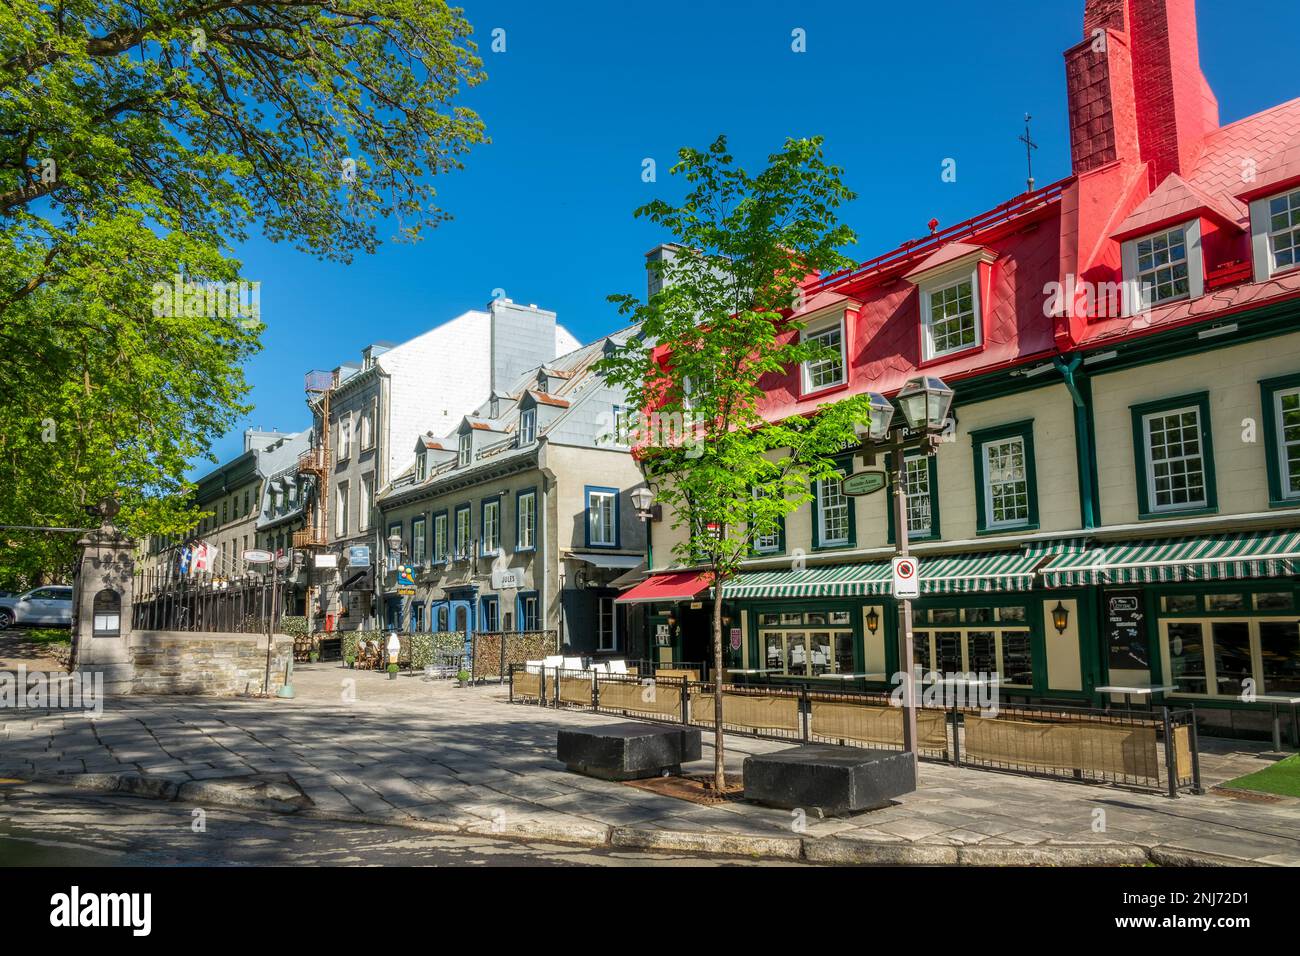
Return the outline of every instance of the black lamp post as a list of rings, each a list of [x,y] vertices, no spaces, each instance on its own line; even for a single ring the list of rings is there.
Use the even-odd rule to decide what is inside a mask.
[[[933,376],[919,376],[909,380],[895,397],[903,420],[895,422],[893,404],[881,394],[870,393],[871,421],[868,428],[858,430],[863,442],[863,456],[872,465],[878,452],[889,453],[895,522],[896,556],[909,556],[909,533],[906,500],[906,453],[915,451],[927,457],[936,453],[939,436],[948,418],[954,392],[940,379]],[[919,772],[919,753],[917,745],[916,682],[912,679],[914,655],[911,600],[904,598],[899,601],[899,656],[904,676],[903,699],[903,749],[914,756],[914,772]]]

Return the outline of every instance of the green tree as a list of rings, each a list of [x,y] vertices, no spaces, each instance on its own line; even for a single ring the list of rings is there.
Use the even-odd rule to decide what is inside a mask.
[[[232,283],[248,278],[230,252],[254,229],[313,255],[345,262],[379,245],[378,226],[395,220],[399,239],[413,240],[446,217],[436,204],[432,177],[459,168],[463,154],[486,138],[479,118],[453,101],[484,76],[462,12],[436,0],[9,0],[0,11],[0,335],[5,367],[0,379],[0,525],[80,525],[83,506],[109,493],[123,498],[122,522],[136,534],[182,532],[197,518],[186,502],[185,467],[248,410],[242,364],[257,349],[261,324],[256,309],[156,309],[155,283]],[[0,577],[21,580],[67,563],[70,539],[0,532]]]
[[[610,297],[638,326],[641,333],[601,362],[604,373],[638,400],[642,413],[636,447],[647,481],[682,536],[673,553],[684,564],[705,569],[712,584],[712,634],[715,734],[714,787],[721,791],[725,783],[722,723],[723,587],[752,553],[755,537],[776,533],[783,518],[811,499],[811,482],[836,475],[835,455],[856,442],[856,430],[870,422],[866,399],[857,396],[817,407],[815,413],[771,421],[764,416],[765,386],[795,372],[804,361],[840,361],[839,352],[800,338],[795,306],[802,302],[800,284],[812,274],[839,270],[853,264],[837,250],[855,241],[852,230],[836,221],[836,208],[855,197],[841,182],[842,171],[824,161],[821,138],[788,140],[756,176],[736,164],[722,136],[706,150],[683,149],[672,171],[690,185],[680,206],[656,199],[635,212],[662,227],[675,243],[674,254],[655,264],[661,289],[645,301],[630,295]]]

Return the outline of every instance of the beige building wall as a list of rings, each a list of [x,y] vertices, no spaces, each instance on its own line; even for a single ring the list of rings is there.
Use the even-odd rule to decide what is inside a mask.
[[[936,459],[941,540],[968,540],[980,537],[996,543],[999,534],[978,535],[975,478],[975,453],[971,432],[1032,420],[1039,522],[1038,532],[1067,531],[1081,527],[1073,405],[1066,386],[1057,383],[1022,394],[959,407],[956,411],[958,424],[949,441],[940,444]],[[888,510],[893,500],[888,489],[855,499],[856,547],[814,552],[812,548],[813,505],[807,502],[786,518],[786,558],[792,558],[797,548],[809,555],[878,550],[877,559],[893,549],[888,540]],[[662,568],[678,562],[672,556],[672,547],[686,538],[686,528],[672,528],[672,517],[665,508],[664,521],[653,526],[655,566]],[[854,470],[861,469],[861,459],[854,458]],[[1004,535],[1022,533],[1015,529],[1008,529]],[[885,467],[883,457],[875,467]]]
[[[1215,350],[1095,377],[1093,381],[1094,413],[1102,524],[1122,524],[1138,522],[1138,496],[1130,406],[1208,390],[1219,514],[1225,515],[1269,510],[1266,455],[1258,381],[1300,371],[1300,333]]]

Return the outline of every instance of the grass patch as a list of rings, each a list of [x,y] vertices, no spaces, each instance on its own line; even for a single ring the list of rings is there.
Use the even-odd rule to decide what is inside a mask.
[[[32,643],[46,645],[65,643],[70,643],[71,638],[69,629],[49,628],[37,628],[17,634],[22,640]]]
[[[1300,798],[1300,755],[1292,755],[1262,770],[1228,781],[1220,786],[1228,788],[1251,790],[1280,795]]]

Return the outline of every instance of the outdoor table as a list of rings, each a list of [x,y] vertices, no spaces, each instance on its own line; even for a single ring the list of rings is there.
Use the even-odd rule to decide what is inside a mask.
[[[1295,740],[1295,706],[1300,703],[1300,697],[1275,696],[1271,695],[1262,695],[1254,697],[1254,702],[1270,704],[1272,713],[1272,728],[1274,751],[1282,751],[1279,712],[1279,706],[1290,706],[1292,713],[1293,743],[1300,745],[1300,741]]]
[[[1108,695],[1103,708],[1108,712],[1111,708],[1111,702],[1109,698],[1111,694],[1124,694],[1126,708],[1132,709],[1132,696],[1152,698],[1154,695],[1177,690],[1177,686],[1172,685],[1152,686],[1135,686],[1131,687],[1114,685],[1098,686],[1094,691]]]

